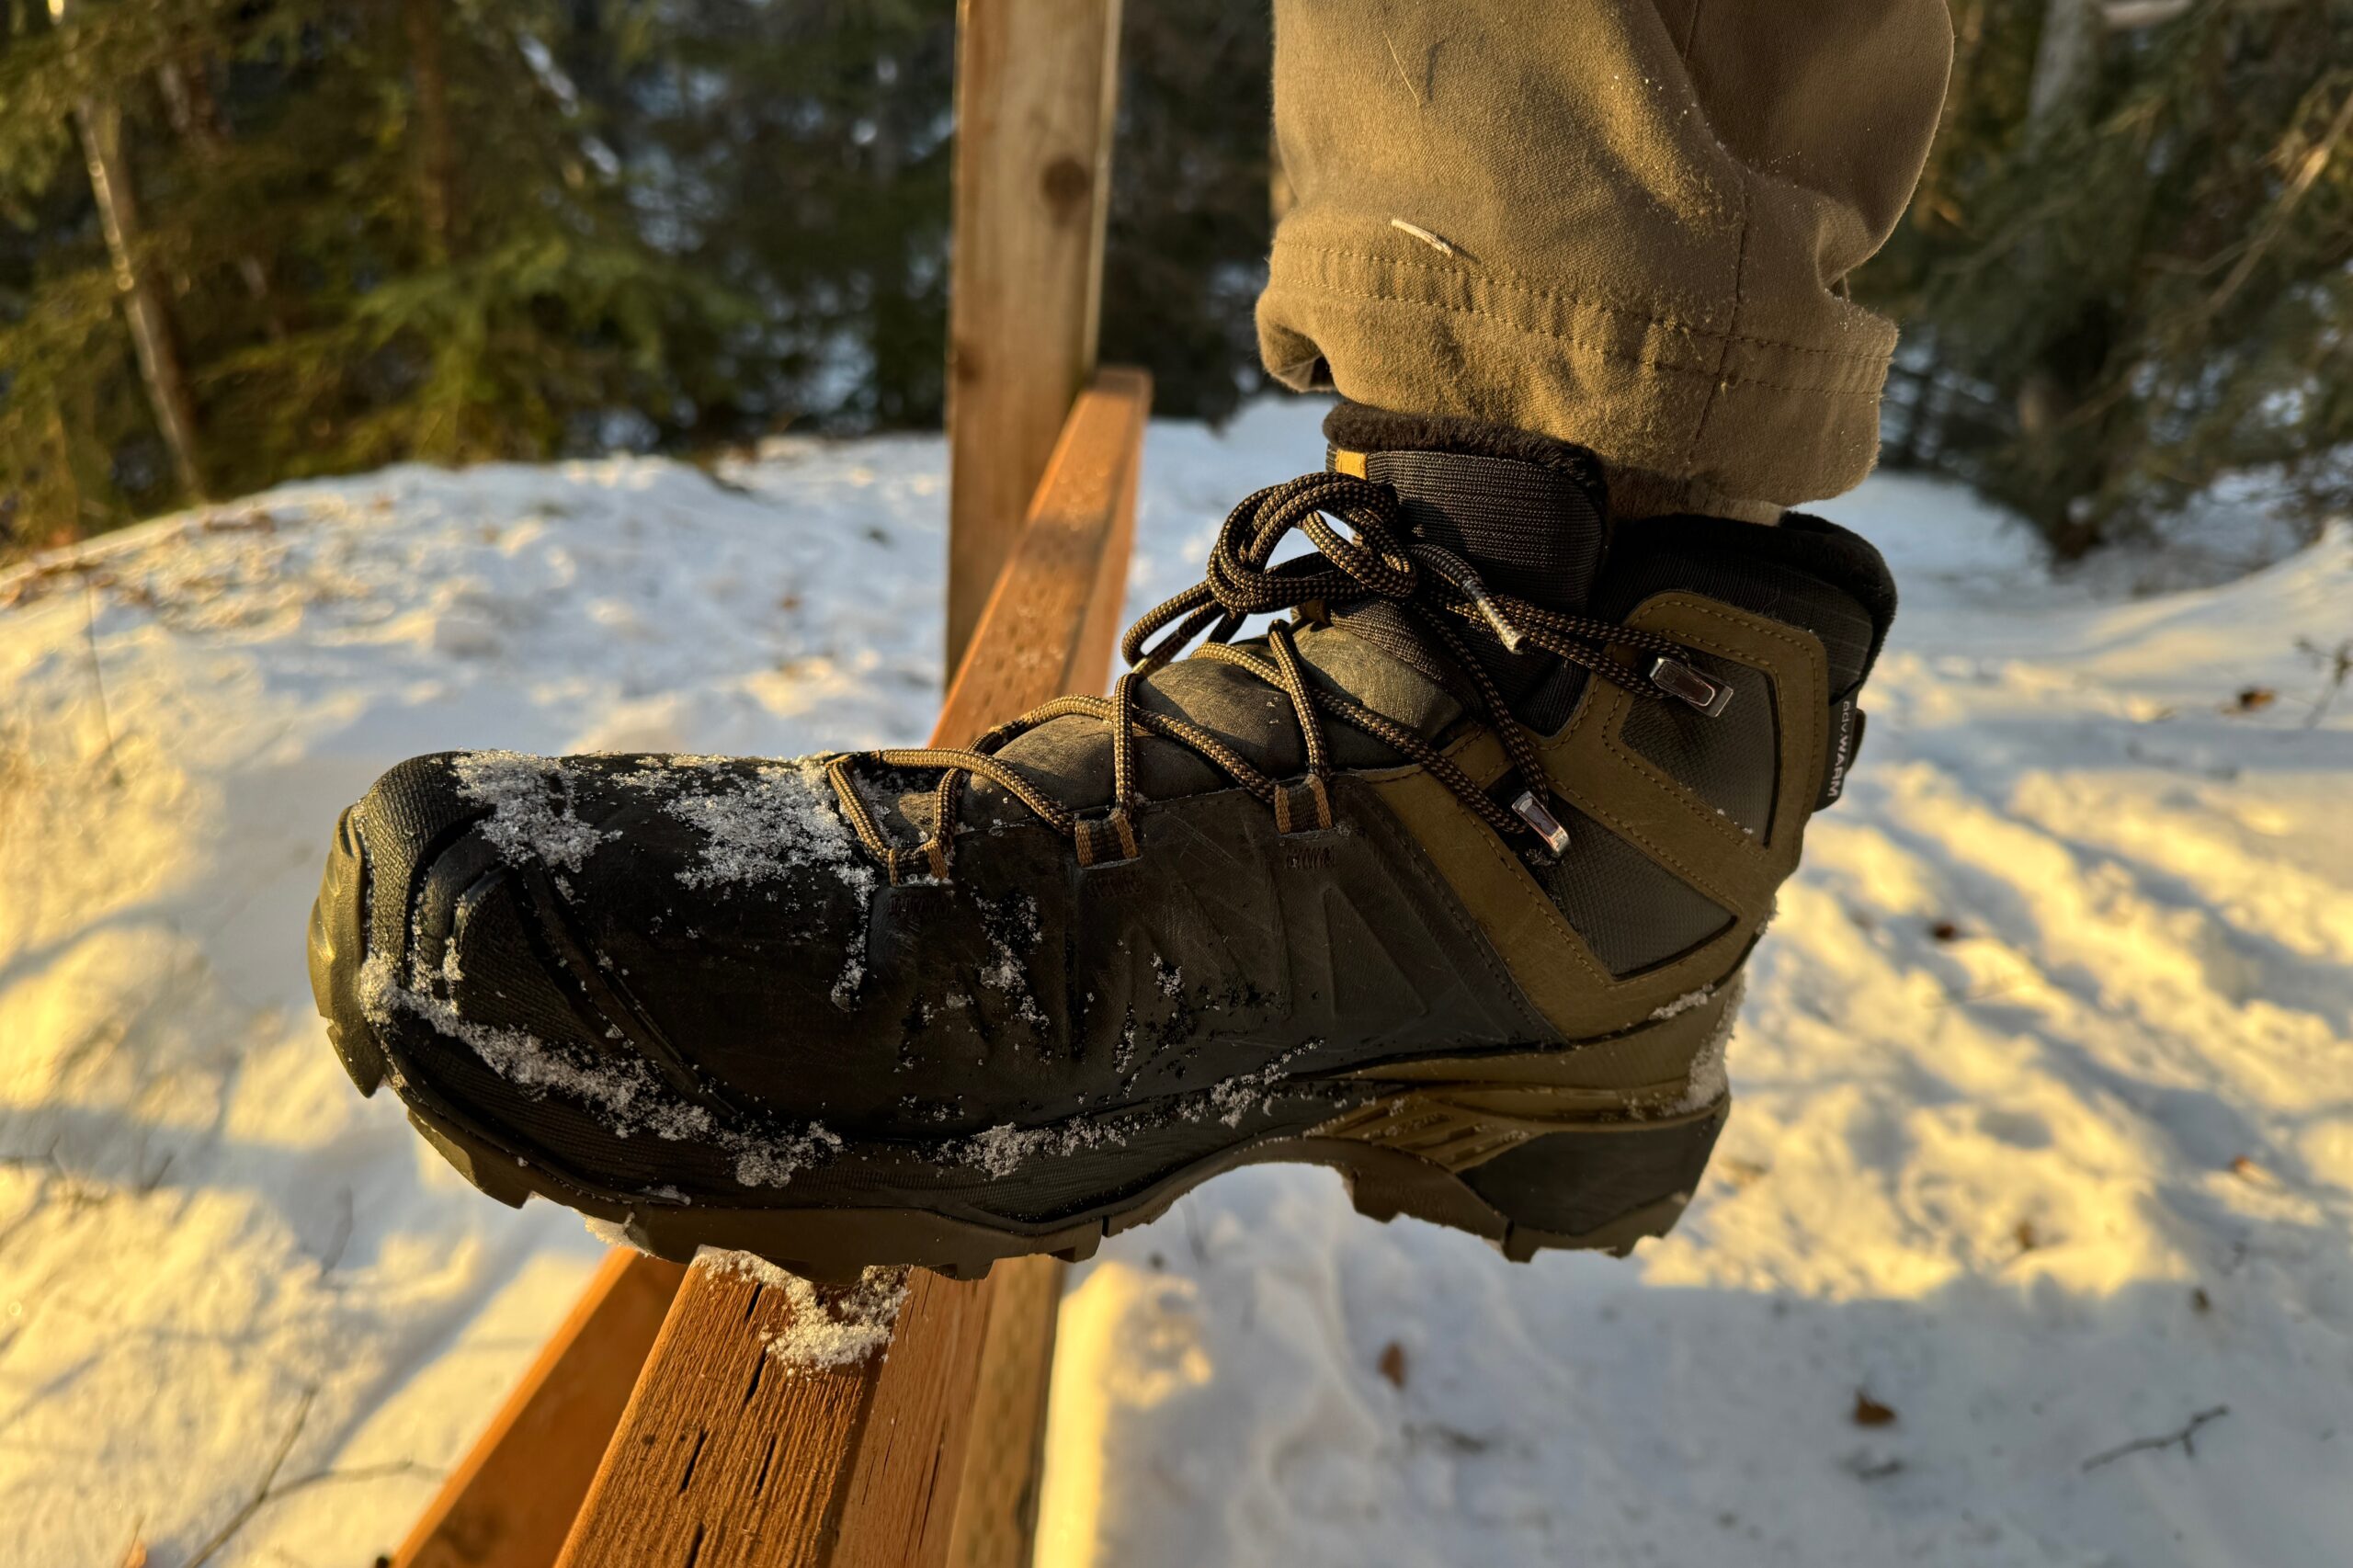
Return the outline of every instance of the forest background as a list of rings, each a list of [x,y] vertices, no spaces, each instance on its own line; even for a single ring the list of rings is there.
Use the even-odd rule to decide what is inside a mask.
[[[193,502],[411,459],[450,464],[632,449],[706,458],[788,428],[840,434],[938,426],[944,408],[955,22],[953,0],[0,0],[0,562]],[[2148,531],[2223,483],[2248,482],[2307,529],[2353,506],[2353,0],[1953,0],[1957,62],[1938,142],[1907,221],[1853,288],[1907,331],[1886,406],[1887,463],[1958,476],[2028,517],[2063,560]],[[1266,7],[1226,0],[1126,0],[1102,352],[1154,372],[1160,413],[1220,421],[1262,386],[1250,318],[1273,221]]]

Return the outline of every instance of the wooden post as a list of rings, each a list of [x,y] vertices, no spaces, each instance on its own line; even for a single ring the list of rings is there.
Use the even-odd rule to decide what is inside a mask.
[[[1008,555],[1072,403],[1094,368],[1115,100],[1120,0],[960,0],[952,267],[948,386],[950,451],[950,529],[945,664],[956,671]]]
[[[885,1356],[851,1369],[796,1372],[773,1363],[767,1343],[789,1329],[792,1307],[785,1296],[728,1271],[693,1267],[650,1354],[560,1561],[563,1568],[1003,1568],[1027,1562],[1061,1265],[1049,1258],[1001,1263],[987,1280],[959,1282],[917,1270]],[[1066,690],[1103,687],[1131,538],[1150,380],[1139,371],[1105,370],[1071,411],[1013,555],[994,591],[933,736],[935,744],[956,745]],[[967,1444],[977,1421],[990,1424],[976,1444]]]

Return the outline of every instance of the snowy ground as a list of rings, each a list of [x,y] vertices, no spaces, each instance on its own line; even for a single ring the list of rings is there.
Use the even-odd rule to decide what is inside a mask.
[[[1075,1274],[1058,1364],[1042,1561],[1063,1565],[1463,1563],[2332,1565],[2353,1553],[2353,688],[2322,712],[2329,653],[2353,635],[2353,531],[2222,586],[2128,601],[2047,580],[2000,521],[1950,491],[1881,479],[1828,509],[1887,548],[1907,593],[1848,799],[1823,818],[1757,964],[1732,1062],[1738,1107],[1709,1183],[1679,1233],[1627,1262],[1552,1256],[1521,1267],[1456,1234],[1358,1220],[1326,1173],[1267,1168],[1224,1176]],[[482,1200],[410,1134],[391,1100],[359,1101],[326,1051],[302,981],[300,932],[333,813],[391,760],[441,746],[790,752],[920,737],[936,701],[941,446],[787,444],[718,483],[659,461],[387,473],[291,489],[104,541],[71,568],[0,575],[0,1562],[115,1568],[136,1538],[157,1568],[182,1568],[247,1506],[283,1442],[276,1488],[211,1562],[353,1568],[392,1546],[579,1287],[597,1245],[568,1214]],[[1213,523],[1242,492],[1315,462],[1314,407],[1266,405],[1225,435],[1158,425],[1148,451],[1136,601],[1190,581]],[[2183,1444],[2103,1456],[2219,1409]]]

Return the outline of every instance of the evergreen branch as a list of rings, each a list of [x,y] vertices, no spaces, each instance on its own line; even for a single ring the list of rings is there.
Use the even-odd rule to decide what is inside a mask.
[[[2209,317],[2219,312],[2245,284],[2286,228],[2290,218],[2325,170],[2337,149],[2353,132],[2353,85],[2348,85],[2330,125],[2302,158],[2281,198],[2275,202],[2229,276],[2208,302],[2205,312]]]

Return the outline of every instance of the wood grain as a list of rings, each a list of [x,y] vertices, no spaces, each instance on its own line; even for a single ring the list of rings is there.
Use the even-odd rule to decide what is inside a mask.
[[[916,1271],[887,1358],[876,1367],[872,1404],[844,1498],[839,1540],[829,1562],[835,1568],[902,1568],[905,1564],[945,1564],[972,1426],[973,1397],[989,1320],[1003,1296],[991,1281],[953,1282],[926,1271]]]
[[[1048,1258],[1001,1263],[987,1280],[958,1283],[918,1270],[884,1357],[854,1369],[785,1375],[766,1346],[790,1325],[790,1302],[722,1270],[695,1266],[655,1343],[561,1559],[563,1568],[743,1568],[811,1564],[837,1568],[1010,1568],[1027,1561],[1062,1266]],[[1064,691],[1102,688],[1125,575],[1150,381],[1141,371],[1104,369],[1074,406],[933,735],[934,744],[957,744]],[[959,1528],[966,1500],[983,1512]]]
[[[729,1269],[692,1267],[654,1345],[559,1562],[636,1568],[808,1568],[829,1562],[839,1506],[872,1392],[872,1366],[813,1370],[790,1369],[768,1355],[768,1342],[790,1329],[795,1307],[787,1295]]]
[[[948,395],[950,455],[950,562],[946,649],[948,668],[957,668],[1016,539],[1068,408],[1094,367],[1115,97],[1120,0],[960,0]]]
[[[987,1281],[994,1297],[972,1400],[971,1431],[948,1554],[949,1568],[1026,1568],[1033,1557],[1052,1354],[1067,1266],[1051,1256],[1032,1256],[999,1263]]]
[[[685,1273],[683,1267],[631,1252],[616,1252],[600,1266],[582,1297],[460,1465],[454,1471],[393,1558],[395,1568],[547,1568],[559,1551]]]

